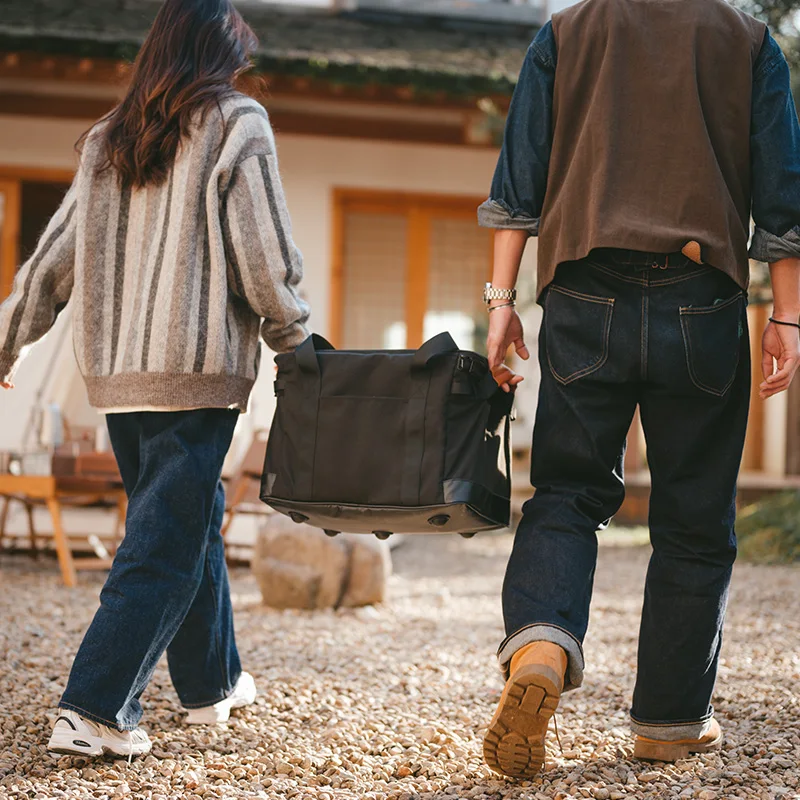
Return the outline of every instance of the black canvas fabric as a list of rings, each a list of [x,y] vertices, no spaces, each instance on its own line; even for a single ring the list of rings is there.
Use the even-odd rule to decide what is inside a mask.
[[[491,375],[485,357],[458,349],[450,334],[440,334],[415,351],[337,351],[320,336],[312,335],[292,353],[277,356],[277,407],[268,445],[261,495],[265,503],[296,520],[333,532],[386,533],[455,532],[469,534],[508,526],[510,518],[510,419],[513,396],[500,390]]]

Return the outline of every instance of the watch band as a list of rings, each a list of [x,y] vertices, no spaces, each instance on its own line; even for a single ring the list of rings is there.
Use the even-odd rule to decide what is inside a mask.
[[[486,305],[495,300],[501,300],[513,302],[516,301],[517,295],[517,289],[499,289],[492,286],[491,283],[487,283],[484,288],[483,299]]]

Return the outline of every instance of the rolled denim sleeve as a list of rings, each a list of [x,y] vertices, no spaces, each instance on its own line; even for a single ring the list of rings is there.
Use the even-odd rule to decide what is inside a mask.
[[[750,258],[770,263],[789,257],[800,257],[800,127],[791,90],[789,66],[777,42],[768,32],[754,70],[751,134],[751,154],[753,189],[752,213],[756,228],[750,247]]]
[[[552,143],[553,91],[557,58],[556,44],[551,23],[547,22],[529,47],[512,99],[505,127],[503,143],[491,187],[490,196],[478,209],[478,221],[481,226],[490,228],[527,230],[531,235],[537,236],[547,184],[547,179]]]

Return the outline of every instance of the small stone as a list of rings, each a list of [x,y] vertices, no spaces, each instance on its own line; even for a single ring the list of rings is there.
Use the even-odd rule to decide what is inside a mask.
[[[653,771],[647,771],[639,774],[638,779],[641,782],[647,783],[659,780],[663,777],[662,773],[657,772]]]

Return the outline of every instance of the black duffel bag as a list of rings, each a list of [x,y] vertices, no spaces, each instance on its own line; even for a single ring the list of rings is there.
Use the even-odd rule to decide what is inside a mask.
[[[339,532],[374,533],[382,539],[393,533],[457,532],[468,537],[478,532],[506,527],[510,521],[510,419],[514,396],[500,389],[491,375],[486,358],[471,352],[459,351],[451,336],[445,332],[428,341],[417,351],[336,351],[323,337],[312,335],[292,353],[277,355],[277,407],[269,439],[261,492],[262,501],[296,521],[324,529],[331,535]]]

